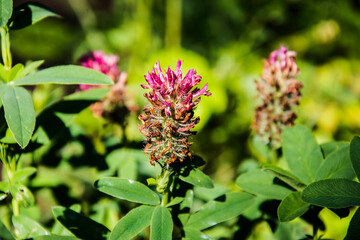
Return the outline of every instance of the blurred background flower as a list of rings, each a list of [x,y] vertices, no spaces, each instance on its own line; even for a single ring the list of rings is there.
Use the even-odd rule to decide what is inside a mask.
[[[261,80],[256,82],[258,94],[256,97],[260,104],[256,107],[252,128],[262,139],[263,143],[274,149],[281,147],[281,134],[284,128],[293,126],[297,116],[294,107],[299,104],[299,100],[301,96],[300,90],[302,86],[302,83],[296,79],[299,72],[295,59],[296,52],[290,51],[282,45],[279,49],[272,51],[269,58],[264,60],[263,72],[261,76]]]

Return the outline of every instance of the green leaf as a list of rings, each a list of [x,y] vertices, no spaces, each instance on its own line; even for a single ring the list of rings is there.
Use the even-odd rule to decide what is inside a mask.
[[[152,178],[147,178],[147,185],[150,186],[157,186],[157,182],[156,179]]]
[[[115,226],[110,235],[109,240],[129,240],[136,236],[144,229],[149,226],[155,207],[143,205],[134,209],[129,212],[122,218],[120,220]]]
[[[179,218],[183,226],[186,224],[190,215],[189,213],[193,203],[194,196],[194,192],[192,189],[188,189],[185,195],[184,199],[180,204],[180,212],[182,212],[178,214],[178,218]]]
[[[25,168],[19,169],[14,173],[13,180],[15,182],[17,182],[25,180],[27,178],[33,174],[37,171],[37,169],[33,167],[29,167]]]
[[[52,139],[63,130],[66,126],[59,117],[59,113],[69,114],[73,114],[74,117],[80,112],[84,109],[90,105],[95,101],[97,101],[101,99],[109,92],[109,88],[95,88],[87,91],[80,91],[65,97],[61,100],[49,106],[40,113],[37,117],[37,122],[36,126],[38,130],[40,126],[44,131],[43,135],[46,135],[47,138]],[[51,122],[51,124],[48,123]]]
[[[196,186],[208,188],[213,188],[214,186],[210,177],[203,173],[202,171],[195,168],[190,171],[189,175],[185,176],[180,175],[179,179],[180,178],[183,181],[191,184]]]
[[[1,220],[0,222],[0,239],[3,240],[15,240],[15,239],[10,232],[2,222]]]
[[[7,91],[8,87],[8,85],[6,84],[0,84],[0,108],[3,104],[2,103],[1,97],[2,99],[3,94]]]
[[[2,138],[0,140],[2,143],[11,144],[17,144],[17,143],[12,133],[11,134],[11,130],[8,128],[7,127],[5,134],[6,135]]]
[[[351,158],[352,166],[359,180],[360,178],[360,138],[356,136],[352,139],[350,146],[350,154]]]
[[[7,180],[5,181],[0,181],[0,191],[5,192],[9,191],[9,184]]]
[[[10,192],[13,197],[25,207],[27,207],[31,206],[35,203],[35,199],[31,191],[26,187],[20,184],[14,184],[10,186]]]
[[[330,154],[327,157],[322,163],[316,175],[315,179],[318,180],[330,178],[340,178],[353,179],[355,176],[354,170],[353,170],[350,158],[350,147],[351,146],[347,145],[335,151],[334,151]]]
[[[360,183],[356,182],[346,179],[325,179],[313,183],[304,189],[302,195],[302,199],[306,202],[316,205],[329,208],[344,208],[352,206],[360,206]]]
[[[53,207],[53,212],[56,219],[65,227],[70,231],[77,237],[83,239],[103,239],[105,240],[107,235],[110,231],[106,227],[99,223],[98,223],[91,219],[72,210],[67,208],[61,207]]]
[[[13,2],[12,0],[0,0],[0,28],[4,26],[7,23],[10,18],[12,14]]]
[[[128,159],[119,159],[123,164],[118,170],[118,176],[121,178],[134,180],[137,179],[137,173],[138,175],[137,166],[137,162],[135,158],[130,158]]]
[[[111,172],[113,172],[117,171],[119,177],[122,178],[130,179],[134,180],[137,178],[138,172],[138,162],[142,162],[144,155],[142,151],[140,156],[139,151],[134,149],[125,148],[121,148],[121,149],[116,150],[107,155],[105,160],[110,168]]]
[[[217,184],[211,189],[207,188],[203,188],[195,186],[194,189],[195,194],[197,197],[198,198],[207,202],[221,196],[230,191],[230,187],[223,185]]]
[[[252,151],[256,158],[256,159],[260,159],[264,162],[268,162],[272,160],[273,158],[273,154],[272,150],[268,147],[264,141],[264,139],[256,134],[255,133],[252,137],[250,146]]]
[[[360,235],[360,227],[359,229],[360,223],[360,208],[358,208],[352,218],[349,224],[348,231],[347,229],[347,234],[345,238],[347,240],[358,239],[358,238]]]
[[[254,203],[254,197],[248,193],[240,192],[233,192],[225,194],[225,198],[219,201],[213,200],[204,205],[199,211],[191,215],[185,227],[189,227],[200,230],[210,227],[219,223],[230,219],[240,214],[244,211]]]
[[[304,202],[301,197],[301,192],[292,192],[282,200],[278,208],[278,217],[281,222],[285,222],[290,221],[302,215],[309,209],[310,205],[310,204]]]
[[[166,206],[167,207],[173,206],[178,204],[182,202],[184,199],[183,197],[176,197],[170,201]]]
[[[315,139],[311,133],[309,129],[304,126],[299,125],[291,128],[286,128],[283,132],[282,137],[283,149],[285,157],[289,167],[293,174],[299,178],[303,183],[308,184],[314,181],[318,170],[323,160],[323,157],[320,148]]]
[[[188,189],[185,195],[184,199],[180,205],[180,210],[184,210],[186,208],[191,208],[192,206],[193,201],[194,197],[194,191],[192,189]]]
[[[71,236],[60,236],[52,235],[49,235],[45,236],[39,236],[31,238],[34,240],[78,240],[78,238]]]
[[[44,62],[44,60],[39,60],[37,61],[33,61],[26,64],[24,69],[23,72],[23,76],[25,76],[31,73],[32,73],[38,69],[38,67],[40,67]]]
[[[302,189],[307,186],[299,180],[297,177],[290,172],[273,165],[269,164],[266,164],[262,167],[266,170],[265,171],[269,172],[273,174],[281,180],[286,183],[290,186],[297,190],[302,190]]]
[[[330,142],[322,144],[320,146],[322,150],[323,154],[325,158],[330,154],[335,151],[341,148],[349,145],[349,143],[347,142]]]
[[[91,69],[80,66],[72,65],[65,65],[63,66],[58,66],[45,69],[24,77],[14,82],[15,85],[25,85],[48,84],[78,84],[101,85],[110,85],[114,82],[108,77],[106,75]]]
[[[35,127],[35,113],[31,97],[27,90],[21,87],[8,86],[8,88],[1,98],[4,108],[6,121],[11,131],[17,142],[22,148],[26,147],[30,140]]]
[[[250,221],[254,221],[257,219],[261,218],[263,215],[263,213],[261,209],[261,206],[265,203],[269,201],[269,199],[258,196],[255,199],[254,204],[253,204],[241,214]]]
[[[189,227],[185,227],[187,228],[184,228],[185,237],[189,239],[193,239],[206,240],[212,240],[214,239],[209,236],[196,229]]]
[[[51,229],[51,233],[57,236],[73,236],[73,234],[64,226],[59,221],[55,221]],[[79,213],[81,210],[81,205],[79,204],[74,204],[69,207],[69,208],[74,211]],[[94,210],[96,211],[95,208]]]
[[[94,88],[84,91],[79,91],[69,95],[65,96],[62,100],[57,103],[60,104],[65,101],[70,103],[76,101],[97,101],[103,99],[110,90],[109,88]]]
[[[4,65],[3,66],[0,62],[0,81],[1,79],[2,83],[4,83],[8,82],[8,80],[10,76],[10,71],[5,68]]]
[[[16,64],[15,66],[11,68],[10,73],[8,80],[9,81],[13,81],[22,77],[23,75],[24,65],[20,64]]]
[[[273,199],[277,199],[281,200],[293,191],[285,187],[273,183],[275,177],[273,174],[263,171],[259,169],[255,169],[240,175],[236,180],[236,184],[244,190],[251,193],[268,198]]]
[[[30,3],[24,3],[14,9],[13,17],[10,19],[11,23],[9,24],[11,29],[20,29],[36,23],[47,17],[60,17],[59,15],[51,11],[50,11],[38,4]]]
[[[15,228],[19,234],[20,239],[25,239],[41,235],[49,235],[49,232],[43,228],[40,224],[33,220],[25,216],[19,215],[15,216],[15,214],[12,218],[12,222],[13,222]]]
[[[173,222],[171,215],[169,211],[166,207],[162,206],[157,206],[154,211],[151,219],[150,228],[150,240],[172,240]]]
[[[139,182],[133,180],[123,179],[111,177],[104,177],[95,182],[95,187],[100,191],[115,197],[126,200],[139,203],[153,205],[157,205],[160,203],[160,199],[158,195],[153,191],[143,184]]]

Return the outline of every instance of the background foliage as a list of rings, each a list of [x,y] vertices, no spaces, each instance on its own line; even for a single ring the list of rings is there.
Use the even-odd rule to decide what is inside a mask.
[[[91,50],[103,50],[120,56],[120,70],[128,72],[129,92],[141,109],[146,102],[139,84],[144,82],[143,75],[150,70],[155,62],[160,61],[163,68],[169,65],[174,69],[177,59],[184,60],[184,68],[195,67],[214,95],[210,98],[204,98],[197,111],[201,119],[197,128],[198,134],[194,137],[192,151],[204,158],[207,164],[203,170],[212,177],[215,183],[215,191],[195,187],[196,201],[201,202],[213,199],[232,189],[238,189],[234,182],[239,173],[247,172],[260,162],[267,162],[262,148],[253,139],[250,127],[256,103],[254,79],[258,79],[262,69],[262,59],[268,57],[269,52],[283,44],[298,52],[297,58],[300,69],[300,80],[304,83],[303,94],[298,111],[298,122],[312,129],[319,144],[333,140],[349,141],[360,131],[360,50],[358,46],[360,22],[360,3],[354,0],[340,1],[263,0],[253,1],[231,0],[224,1],[176,0],[99,1],[91,0],[62,1],[58,0],[48,1],[37,1],[62,17],[46,19],[30,27],[10,32],[14,63],[24,63],[29,60],[46,60],[42,67],[77,63],[78,57]],[[31,217],[61,234],[65,230],[53,223],[51,207],[55,205],[81,207],[82,212],[112,229],[117,220],[135,206],[130,203],[120,200],[116,203],[94,189],[93,184],[99,177],[115,175],[144,182],[147,177],[154,177],[160,170],[150,166],[146,157],[141,150],[143,146],[142,137],[137,129],[137,114],[130,116],[126,130],[126,143],[121,129],[93,116],[90,110],[86,109],[75,115],[76,111],[62,112],[62,106],[58,106],[57,119],[61,119],[57,126],[68,126],[60,131],[53,131],[51,141],[39,132],[36,139],[43,147],[30,146],[35,152],[24,156],[24,165],[37,166],[38,172],[29,179],[28,185],[34,193],[39,206],[23,209]],[[231,221],[207,230],[208,234],[216,238],[239,238],[262,239],[270,236],[277,239],[271,232],[271,224],[257,223],[253,233],[248,233],[237,224]],[[31,89],[36,113],[73,91],[75,86],[44,85]],[[325,209],[320,215],[326,226],[325,237],[336,238],[344,237],[350,217],[340,221],[332,212]],[[294,224],[301,226],[302,232],[295,236],[313,231],[303,220],[296,220]],[[6,216],[6,209],[3,205],[0,209],[0,216]],[[14,1],[15,6],[26,1]],[[238,222],[251,220],[241,217]]]

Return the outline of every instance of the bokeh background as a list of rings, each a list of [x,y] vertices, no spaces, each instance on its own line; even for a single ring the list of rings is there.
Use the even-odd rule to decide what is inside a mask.
[[[252,157],[262,161],[252,143],[251,124],[256,104],[256,92],[254,80],[262,73],[262,59],[267,58],[270,52],[283,44],[290,49],[297,52],[297,62],[300,69],[299,79],[303,82],[302,97],[297,113],[299,117],[296,123],[306,125],[312,129],[319,143],[335,140],[348,141],[360,132],[360,2],[355,0],[314,0],[256,0],[252,1],[236,0],[214,0],[210,1],[190,0],[68,0],[36,1],[62,16],[62,18],[48,18],[28,28],[10,32],[14,63],[45,59],[44,67],[67,64],[77,64],[80,56],[90,51],[99,50],[120,56],[119,69],[128,73],[128,92],[141,111],[145,103],[144,91],[139,85],[144,82],[143,76],[152,69],[155,62],[160,61],[162,68],[175,68],[178,59],[183,60],[183,72],[194,67],[203,78],[202,84],[208,83],[212,96],[203,98],[197,110],[201,120],[196,129],[199,133],[193,137],[192,152],[203,157],[207,164],[204,169],[220,187],[231,189],[243,161]],[[38,165],[48,165],[42,169],[43,173],[54,167],[70,175],[68,169],[75,169],[79,180],[78,190],[67,183],[60,185],[66,177],[52,177],[48,186],[58,189],[41,194],[49,194],[54,203],[65,205],[77,203],[80,195],[86,199],[87,188],[91,188],[92,180],[99,176],[99,171],[109,168],[109,162],[104,162],[104,154],[117,147],[108,132],[121,130],[105,127],[104,123],[91,115],[89,110],[85,110],[70,124],[72,140],[66,142],[56,141],[39,155]],[[38,111],[51,102],[73,91],[73,87],[43,86],[33,90],[35,106]],[[137,128],[137,113],[129,118],[126,136],[132,147],[140,149],[144,144]],[[32,181],[33,188],[44,187],[46,177],[39,174]],[[87,202],[89,209],[95,198],[91,192]],[[51,217],[40,214],[44,222]],[[59,167],[64,161],[70,160],[70,164]],[[94,167],[92,176],[88,172],[89,166]],[[141,157],[144,165],[148,165],[146,158]],[[15,6],[26,1],[14,1]],[[43,154],[50,149],[57,149],[53,152]],[[113,204],[105,199],[102,204]],[[112,206],[114,213],[118,206]],[[141,167],[137,176],[141,176]],[[84,153],[88,154],[84,161]]]

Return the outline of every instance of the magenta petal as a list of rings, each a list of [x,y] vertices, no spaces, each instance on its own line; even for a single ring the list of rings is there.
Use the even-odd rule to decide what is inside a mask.
[[[269,62],[272,64],[274,64],[278,56],[278,50],[273,50],[275,51],[271,52],[269,59]]]
[[[196,98],[202,95],[204,95],[208,87],[208,83],[206,83],[203,87],[203,88],[199,90],[195,93],[193,94],[193,98]]]
[[[165,101],[162,101],[162,104],[168,106],[166,107],[171,107],[172,104]]]
[[[155,71],[151,73],[151,76],[154,81],[155,82],[157,86],[161,86],[162,83],[160,79],[156,73],[155,72]]]
[[[160,79],[162,83],[165,83],[165,81],[163,73],[161,69],[160,63],[159,61],[155,64],[155,68]]]
[[[190,85],[190,89],[191,88],[194,86],[193,81],[194,76],[193,69],[190,69],[186,75],[183,81],[183,85],[188,86]]]
[[[182,64],[181,60],[178,60],[177,65],[175,72],[175,75],[180,79],[182,79],[182,75],[181,68]]]
[[[171,86],[173,81],[173,76],[172,71],[169,66],[168,69],[166,73],[166,83],[167,87],[173,87]]]
[[[151,88],[156,89],[157,87],[157,85],[154,81],[152,77],[148,71],[147,75],[144,76],[146,81],[148,82],[151,87]]]
[[[150,89],[151,88],[150,85],[145,84],[141,84],[141,87],[144,89]]]

